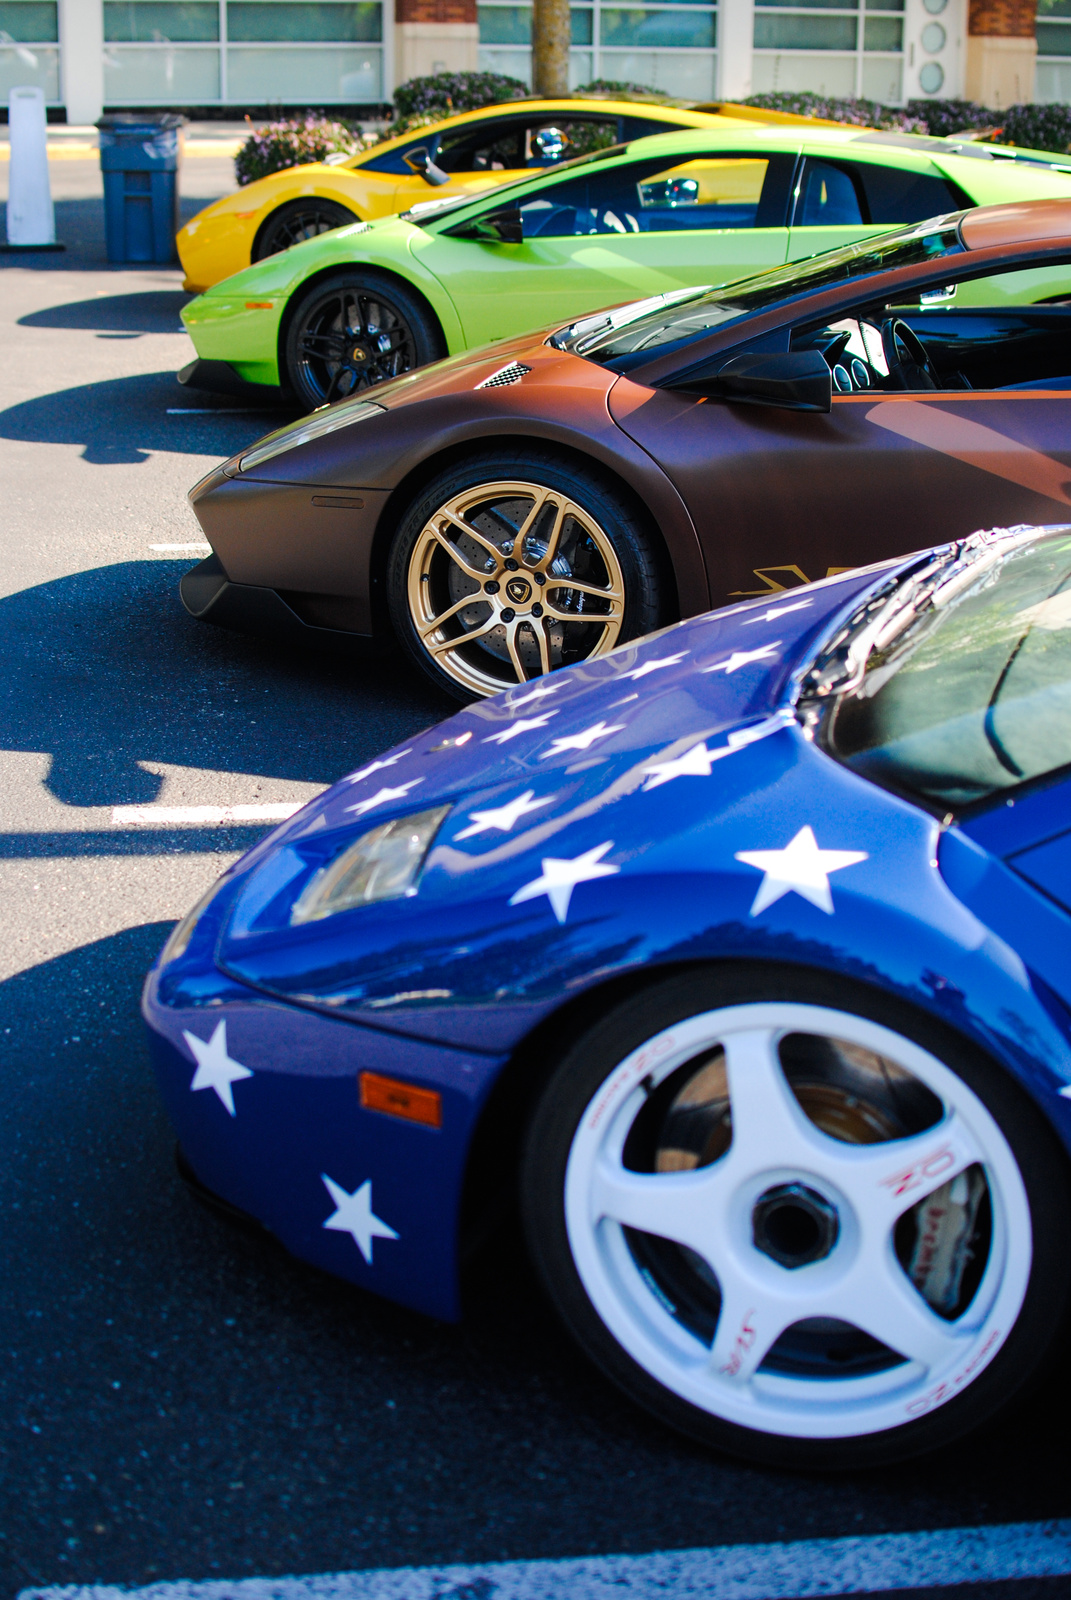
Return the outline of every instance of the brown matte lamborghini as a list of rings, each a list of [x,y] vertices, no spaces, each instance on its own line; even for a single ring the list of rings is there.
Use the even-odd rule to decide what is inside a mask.
[[[717,289],[680,291],[468,353],[381,385],[373,400],[344,400],[273,434],[212,472],[190,494],[214,553],[182,578],[181,597],[194,617],[232,627],[325,637],[397,638],[437,685],[465,701],[589,658],[671,621],[744,596],[769,593],[997,524],[1071,521],[1071,201],[1037,201],[950,214]]]

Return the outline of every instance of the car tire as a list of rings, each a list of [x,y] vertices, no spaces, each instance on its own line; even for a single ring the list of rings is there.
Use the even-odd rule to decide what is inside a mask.
[[[605,1375],[660,1420],[709,1446],[780,1468],[822,1470],[887,1464],[948,1444],[1005,1409],[1039,1371],[1063,1330],[1068,1292],[1065,1249],[1071,1217],[1067,1158],[1035,1105],[990,1058],[926,1014],[842,977],[794,968],[729,964],[673,976],[614,1008],[573,1044],[547,1083],[528,1128],[519,1176],[525,1225],[534,1260],[565,1324]]]
[[[313,198],[283,205],[270,215],[258,231],[251,256],[254,263],[286,250],[293,245],[360,220],[355,214],[339,204],[328,200]]]
[[[404,515],[391,547],[386,578],[392,624],[407,653],[437,687],[468,703],[558,668],[589,659],[657,627],[663,621],[665,585],[653,543],[623,495],[592,465],[583,467],[534,449],[531,453],[491,450],[437,476]],[[570,588],[565,580],[571,576],[584,588]]]
[[[387,275],[370,270],[350,269],[317,281],[296,303],[285,332],[284,361],[287,382],[299,401],[311,410],[326,403],[353,396],[380,383],[440,358],[446,352],[440,329],[416,295]]]

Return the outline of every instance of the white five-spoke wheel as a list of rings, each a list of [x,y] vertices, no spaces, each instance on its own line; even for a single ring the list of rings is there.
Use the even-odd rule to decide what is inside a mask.
[[[1055,1334],[1064,1301],[1066,1274],[1056,1263],[1051,1224],[1067,1226],[1067,1186],[1061,1158],[1037,1113],[991,1063],[943,1037],[943,1030],[876,997],[830,1005],[830,980],[818,974],[781,980],[749,969],[730,986],[716,973],[671,980],[619,1009],[573,1049],[545,1092],[531,1127],[523,1177],[526,1219],[535,1255],[563,1316],[604,1369],[640,1401],[686,1431],[755,1457],[797,1466],[895,1459],[955,1437],[996,1409],[1035,1367]]]
[[[599,655],[659,624],[659,572],[647,539],[618,493],[596,475],[534,453],[527,461],[491,452],[439,476],[410,510],[393,541],[388,571],[388,597],[397,633],[421,668],[440,686],[458,698],[472,700]]]

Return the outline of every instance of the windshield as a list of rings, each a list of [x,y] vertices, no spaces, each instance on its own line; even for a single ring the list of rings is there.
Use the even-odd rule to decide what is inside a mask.
[[[964,251],[957,232],[959,213],[867,239],[733,283],[696,291],[652,311],[650,299],[620,308],[611,316],[585,319],[551,337],[552,345],[613,369],[637,365],[638,354],[665,354],[668,348],[695,338],[728,321],[835,284],[879,272],[920,263]]]
[[[417,226],[424,226],[439,220],[442,216],[493,199],[496,208],[515,191],[531,184],[534,178],[547,174],[527,171],[523,176],[495,185],[491,192],[484,191],[477,195],[469,193],[418,202],[400,214],[401,219]],[[625,155],[629,147],[625,144],[616,144],[569,160],[556,163],[553,170],[554,178],[581,167]]]
[[[1071,765],[1071,528],[1061,527],[1010,540],[1008,551],[948,584],[945,598],[939,586],[906,628],[869,654],[861,680],[836,701],[823,733],[829,753],[873,781],[954,810]]]

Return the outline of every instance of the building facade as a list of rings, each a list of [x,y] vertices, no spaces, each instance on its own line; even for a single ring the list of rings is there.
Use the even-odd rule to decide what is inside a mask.
[[[71,122],[93,122],[104,107],[216,107],[373,106],[389,100],[394,87],[412,76],[443,70],[496,70],[530,82],[531,3],[524,0],[0,0],[0,98],[13,86],[36,83]],[[1071,0],[573,0],[571,73],[573,86],[598,78],[630,81],[700,101],[778,90],[864,96],[895,104],[916,97],[973,98],[997,109],[1026,100],[1071,101]]]

